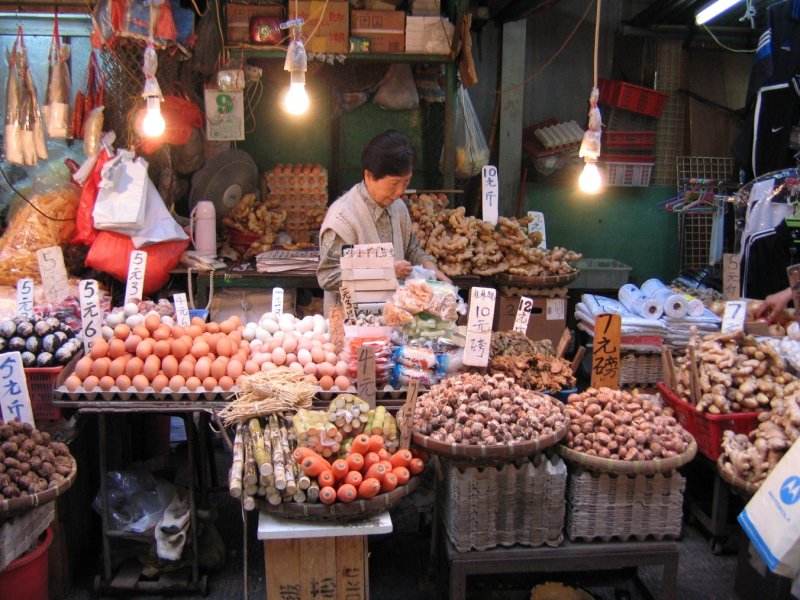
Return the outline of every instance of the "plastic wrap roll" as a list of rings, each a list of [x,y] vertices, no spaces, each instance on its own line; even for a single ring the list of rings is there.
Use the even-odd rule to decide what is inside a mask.
[[[705,306],[701,300],[689,294],[684,294],[683,297],[687,300],[688,304],[687,315],[694,317],[698,317],[703,316],[705,310]]]
[[[633,284],[626,284],[620,288],[618,294],[619,300],[625,306],[628,311],[632,313],[648,319],[656,319],[660,318],[663,312],[661,303],[653,299],[646,298],[640,289]]]
[[[641,288],[642,293],[648,298],[656,300],[663,308],[663,312],[667,317],[674,318],[680,318],[685,317],[688,313],[688,306],[689,302],[681,295],[674,292],[662,282],[657,279],[650,279],[645,282]]]

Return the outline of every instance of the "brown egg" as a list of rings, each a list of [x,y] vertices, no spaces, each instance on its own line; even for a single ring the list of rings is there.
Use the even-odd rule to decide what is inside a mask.
[[[261,369],[260,365],[256,362],[251,360],[247,360],[244,366],[244,371],[248,374],[253,374],[259,372]]]
[[[207,343],[209,348],[209,353],[216,353],[216,346],[219,339],[220,334],[216,334],[204,333],[201,339]]]
[[[228,364],[227,368],[227,372],[228,376],[235,380],[242,374],[244,368],[242,362],[237,359],[231,359]]]
[[[320,347],[314,346],[310,351],[313,363],[319,364],[325,362],[325,351]]]
[[[213,377],[218,380],[225,376],[227,372],[227,363],[224,357],[221,357],[216,359],[211,363],[210,372],[211,377]]]
[[[99,378],[93,375],[88,375],[83,381],[82,387],[86,390],[93,390],[99,386]]]
[[[115,381],[116,387],[123,391],[128,390],[132,385],[131,378],[124,374],[117,377]]]
[[[211,360],[207,357],[203,357],[199,358],[195,366],[194,373],[196,377],[202,381],[204,379],[210,375],[211,365]]]
[[[271,362],[272,362],[278,366],[284,365],[286,361],[286,353],[282,347],[278,346],[272,350],[271,358]]]
[[[91,374],[91,370],[93,362],[93,359],[89,356],[85,356],[78,360],[75,366],[74,373],[76,376],[82,380]]]
[[[331,365],[335,365],[338,361],[338,357],[336,353],[334,352],[326,352],[325,355],[325,361],[331,364]]]
[[[282,340],[282,344],[281,345],[283,349],[287,354],[294,353],[298,347],[298,342],[294,335],[287,334]]]
[[[160,324],[153,333],[153,338],[156,340],[168,340],[171,336],[171,327],[165,324]]]
[[[162,360],[161,367],[165,375],[169,378],[173,377],[174,375],[178,374],[179,361],[177,359],[174,355],[166,355]]]
[[[242,386],[244,382],[246,375],[243,374],[236,378],[235,383],[236,386]]]
[[[332,377],[327,375],[319,378],[319,386],[324,390],[329,390],[334,386],[334,381]]]
[[[311,362],[308,362],[303,368],[303,372],[307,375],[316,376],[317,372],[317,365]]]
[[[125,339],[125,350],[131,354],[135,354],[137,348],[142,339],[140,336],[133,333]]]
[[[186,335],[186,328],[180,325],[176,325],[172,327],[171,334],[173,339],[178,339],[182,337],[182,336]]]
[[[236,328],[242,327],[243,325],[239,316],[237,315],[232,315],[232,316],[228,318],[231,320]]]
[[[66,378],[64,385],[68,391],[73,392],[77,390],[81,386],[82,382],[81,378],[75,374],[73,374]]]
[[[218,384],[222,390],[227,391],[232,388],[234,384],[234,380],[229,376],[225,375],[218,379]]]
[[[184,340],[180,339],[175,339],[172,343],[171,351],[173,356],[179,361],[188,354],[190,346],[188,346]]]
[[[144,366],[144,362],[141,358],[134,356],[128,360],[125,369],[125,375],[131,379],[137,375],[141,374]]]
[[[180,375],[176,375],[169,379],[169,387],[172,391],[176,392],[180,391],[181,388],[185,386],[185,378]]]
[[[244,364],[248,359],[249,354],[241,352],[238,352],[232,356],[231,360],[235,359],[239,361],[240,363]]]
[[[325,375],[333,377],[335,374],[335,366],[327,362],[322,362],[317,365],[317,373],[321,376],[325,376]]]
[[[191,353],[195,358],[199,358],[207,355],[210,353],[210,349],[208,343],[201,339],[200,340],[196,340],[191,349]]]
[[[171,353],[172,344],[169,339],[161,339],[156,342],[154,346],[154,352],[156,356],[162,359]]]
[[[195,391],[200,388],[202,381],[198,378],[193,376],[186,379],[186,386],[189,391]]]
[[[151,383],[153,389],[160,392],[169,387],[169,378],[163,373],[159,373],[153,379]]]
[[[120,376],[124,374],[127,363],[129,359],[124,356],[120,356],[112,360],[109,366],[108,375],[115,379]]]
[[[132,385],[137,391],[141,392],[146,390],[150,383],[147,377],[141,374],[132,378]]]
[[[205,332],[206,323],[201,317],[197,316],[191,318],[190,323],[192,326],[196,326],[201,327]]]
[[[228,335],[228,339],[237,347],[239,346],[242,341],[241,331],[235,330]]]
[[[146,339],[150,337],[150,332],[144,324],[141,324],[136,326],[132,329],[132,333],[138,336],[142,339]]]
[[[115,378],[107,375],[100,378],[98,386],[104,391],[109,391],[115,384]]]
[[[206,332],[212,333],[216,333],[220,331],[220,324],[214,321],[211,321],[207,323],[205,328]]]
[[[144,323],[145,327],[152,333],[158,329],[161,324],[161,320],[160,316],[156,313],[151,313],[145,316]]]
[[[121,323],[114,328],[114,335],[115,337],[123,340],[127,339],[131,333],[131,329],[126,323]]]
[[[90,351],[89,355],[94,359],[104,357],[108,355],[109,345],[106,341],[98,337],[92,342]]]
[[[190,325],[187,330],[187,334],[194,339],[200,336],[204,333],[204,329],[196,325]]]
[[[144,361],[144,365],[142,370],[142,374],[149,380],[147,381],[152,381],[161,369],[161,361],[156,355],[151,355]]]
[[[351,383],[348,377],[344,376],[337,376],[334,381],[334,385],[340,390],[345,390],[349,388]]]
[[[195,367],[194,363],[186,359],[189,357],[185,358],[179,363],[178,374],[187,379],[194,375]]]
[[[108,352],[108,357],[112,359],[117,358],[121,356],[125,353],[125,342],[121,339],[114,337],[109,341]]]
[[[218,382],[216,378],[210,376],[203,379],[201,385],[203,389],[208,390],[213,390],[218,386]]]
[[[236,329],[235,323],[231,319],[227,319],[219,323],[220,331],[225,334],[229,334]]]
[[[153,354],[154,347],[155,341],[149,338],[147,339],[143,339],[136,349],[136,356],[141,359],[144,360],[149,356]]]
[[[102,357],[95,360],[92,366],[92,374],[96,376],[99,379],[108,374],[108,370],[110,366],[111,360],[107,357]]]
[[[233,354],[233,345],[231,341],[226,337],[222,337],[217,341],[216,346],[216,355],[228,357]]]

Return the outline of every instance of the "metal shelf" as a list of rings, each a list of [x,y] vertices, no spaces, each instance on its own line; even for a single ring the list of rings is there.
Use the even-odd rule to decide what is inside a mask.
[[[454,61],[449,55],[435,54],[397,53],[349,53],[342,55],[347,60],[378,62],[413,63],[450,63]],[[230,53],[240,53],[246,58],[264,58],[285,59],[286,55],[285,49],[260,47],[248,45],[226,46],[226,48]]]

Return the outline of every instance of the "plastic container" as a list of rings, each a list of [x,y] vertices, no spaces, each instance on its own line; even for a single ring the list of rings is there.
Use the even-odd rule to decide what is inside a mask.
[[[683,428],[692,434],[697,442],[698,450],[709,459],[716,461],[721,453],[721,444],[723,432],[727,430],[732,430],[736,433],[748,434],[758,426],[758,412],[744,412],[715,415],[704,412],[698,412],[693,405],[678,397],[665,387],[664,382],[659,382],[657,386],[662,399],[674,410],[676,418]]]
[[[655,131],[610,131],[606,130],[603,133],[602,145],[604,149],[614,150],[615,149],[651,149],[655,147],[656,139]]]
[[[645,187],[649,186],[654,162],[645,163],[629,162],[604,162],[606,173],[606,182],[608,186],[635,187]]]
[[[37,420],[58,420],[61,416],[61,410],[53,405],[53,395],[56,381],[64,366],[57,367],[35,368],[25,368],[24,370],[34,417]]]
[[[0,587],[3,597],[18,600],[48,600],[48,555],[53,536],[51,528],[48,527],[41,537],[39,543],[34,549],[10,563],[0,574]]]
[[[603,290],[618,289],[627,283],[632,267],[614,259],[595,258],[593,259],[581,259],[574,265],[580,272],[577,278],[568,285],[569,288],[597,290]]]
[[[669,95],[652,89],[615,80],[601,80],[599,81],[600,97],[600,103],[647,115],[656,118],[660,117],[666,105]]]
[[[216,215],[214,203],[210,201],[199,201],[190,213],[190,234],[191,240],[196,252],[203,256],[214,258],[217,256],[216,236]]]
[[[227,228],[227,231],[231,246],[239,253],[244,253],[252,243],[260,239],[261,236],[252,233],[239,231],[231,228]]]

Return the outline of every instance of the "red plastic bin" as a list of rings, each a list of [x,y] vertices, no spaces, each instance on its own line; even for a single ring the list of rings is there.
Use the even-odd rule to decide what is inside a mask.
[[[609,131],[607,130],[603,132],[602,146],[607,149],[652,149],[655,145],[655,137],[656,135],[654,131]]]
[[[25,368],[24,370],[34,417],[37,420],[58,420],[61,416],[61,410],[53,405],[53,399],[56,380],[64,367],[59,365],[58,367],[36,368]]]
[[[657,386],[661,396],[674,411],[677,420],[696,440],[699,451],[708,458],[715,462],[721,453],[721,446],[722,438],[724,430],[732,430],[736,433],[748,434],[758,427],[758,412],[745,412],[716,415],[697,411],[693,405],[679,398],[664,386],[664,382],[659,382]]]
[[[652,89],[615,80],[605,80],[601,79],[598,84],[600,92],[599,100],[601,104],[620,108],[634,112],[644,114],[656,118],[660,117],[666,105],[669,95]]]

